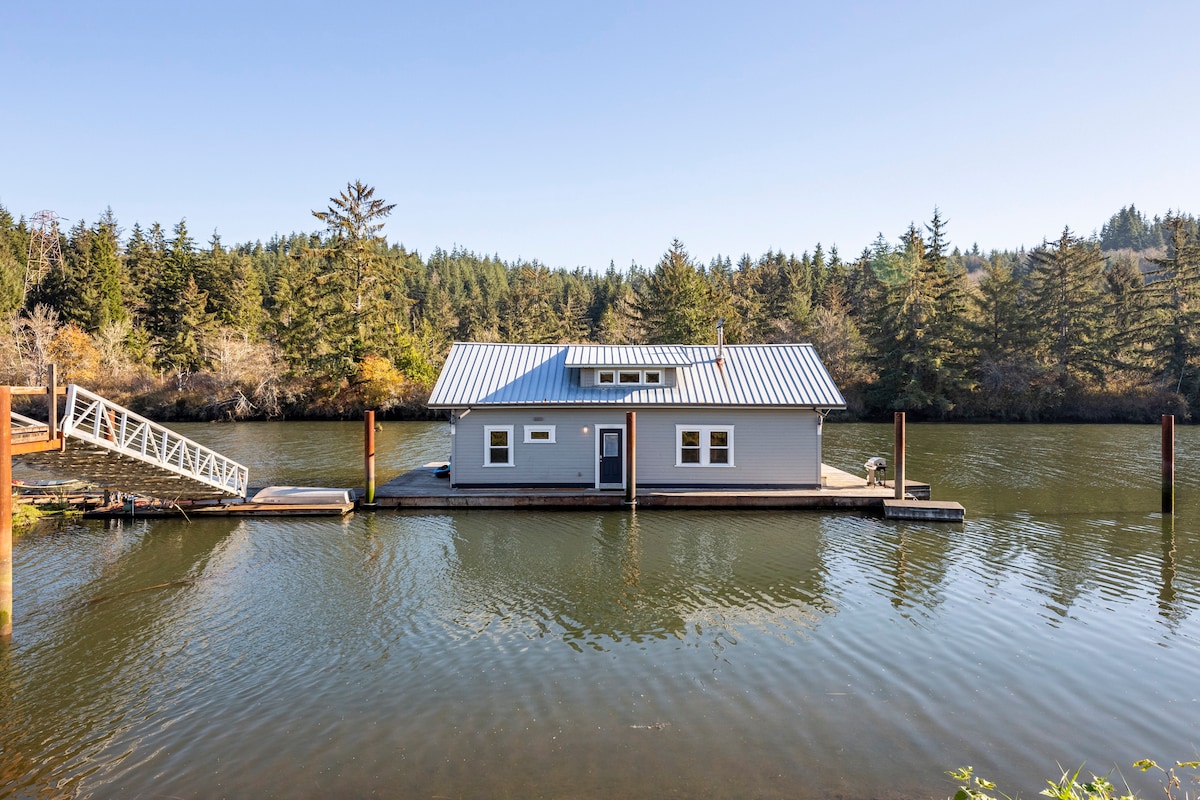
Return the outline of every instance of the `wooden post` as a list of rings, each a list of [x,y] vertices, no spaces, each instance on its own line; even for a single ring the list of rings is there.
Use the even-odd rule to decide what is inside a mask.
[[[365,499],[367,504],[374,504],[375,500],[375,413],[372,409],[365,412],[364,441]]]
[[[1162,481],[1161,491],[1162,495],[1162,513],[1173,515],[1174,511],[1174,415],[1162,415],[1161,420]]]
[[[11,386],[0,386],[0,641],[7,641],[12,635],[13,594],[12,555],[12,518],[13,514],[12,493]]]
[[[905,449],[906,443],[905,438],[906,434],[905,427],[905,412],[894,412],[894,498],[903,501],[905,494]]]
[[[57,382],[57,376],[56,365],[52,363],[48,365],[47,389],[48,397],[48,433],[51,440],[56,439],[58,434]]]
[[[636,494],[636,412],[631,411],[626,413],[626,481],[625,504],[632,505],[637,503]]]

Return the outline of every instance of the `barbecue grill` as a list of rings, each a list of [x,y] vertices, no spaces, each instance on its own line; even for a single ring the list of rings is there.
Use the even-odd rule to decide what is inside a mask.
[[[867,474],[867,486],[878,485],[885,485],[884,482],[886,475],[887,464],[885,459],[881,457],[871,457],[863,464]]]

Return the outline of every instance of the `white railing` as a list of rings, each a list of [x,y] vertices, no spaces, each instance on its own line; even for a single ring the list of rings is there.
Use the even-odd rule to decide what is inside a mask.
[[[65,415],[60,425],[63,435],[85,442],[203,484],[231,496],[245,497],[247,492],[248,471],[246,467],[74,384],[67,386]]]

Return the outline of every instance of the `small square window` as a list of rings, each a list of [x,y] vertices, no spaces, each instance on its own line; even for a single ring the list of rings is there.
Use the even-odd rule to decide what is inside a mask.
[[[597,383],[602,385],[615,383],[615,371],[600,371],[597,375]]]
[[[661,372],[657,371],[645,371],[643,382],[646,384],[652,384],[656,385],[661,384]]]

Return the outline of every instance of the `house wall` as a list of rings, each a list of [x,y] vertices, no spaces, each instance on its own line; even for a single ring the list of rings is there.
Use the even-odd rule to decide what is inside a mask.
[[[813,487],[820,486],[820,417],[815,411],[792,409],[674,409],[637,409],[637,480],[639,487],[723,486],[748,488],[774,486]],[[476,409],[458,419],[452,430],[453,483],[457,486],[538,486],[593,487],[596,479],[596,426],[625,424],[625,408],[586,408]],[[733,466],[677,466],[676,424],[703,426],[733,426]],[[484,428],[493,425],[513,425],[514,466],[484,466]],[[555,425],[555,443],[525,443],[524,425]]]

